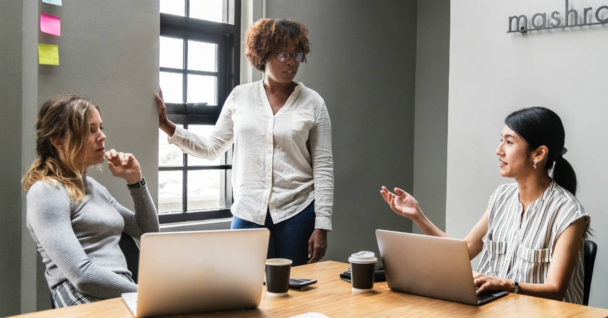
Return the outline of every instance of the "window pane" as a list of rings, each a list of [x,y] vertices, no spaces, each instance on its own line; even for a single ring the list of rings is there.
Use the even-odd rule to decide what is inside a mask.
[[[159,77],[159,85],[163,92],[164,101],[167,103],[183,103],[183,75],[179,73],[160,72]]]
[[[183,182],[182,171],[159,171],[158,180],[159,187],[158,192],[158,208],[160,213],[182,212],[182,186]]]
[[[225,209],[224,204],[220,204],[220,181],[224,174],[224,170],[197,170],[188,172],[188,211],[211,209]]]
[[[209,76],[195,75],[189,74],[187,81],[188,81],[187,88],[187,103],[206,103],[210,105],[217,105],[216,90],[217,92],[217,77],[213,76]]]
[[[221,158],[223,158],[224,154],[219,155],[215,160],[210,160],[190,155],[188,155],[188,166],[198,166],[202,165],[206,166],[211,165],[221,165]],[[204,136],[208,136],[212,130],[214,126],[212,125],[189,125],[187,129],[196,134]]]
[[[159,53],[160,59],[159,63],[161,67],[165,67],[183,69],[183,39],[167,37],[160,36],[159,47],[160,51]]]
[[[163,13],[171,14],[175,15],[184,16],[185,14],[185,5],[184,0],[160,0],[160,12]]]
[[[216,22],[225,23],[223,16],[223,0],[190,0],[190,17],[200,19]]]
[[[216,72],[217,70],[217,44],[188,40],[188,70],[194,70]]]
[[[169,144],[167,134],[163,131],[159,129],[159,166],[183,166],[183,154],[181,150],[177,146]],[[183,127],[183,125],[175,125],[179,127]]]

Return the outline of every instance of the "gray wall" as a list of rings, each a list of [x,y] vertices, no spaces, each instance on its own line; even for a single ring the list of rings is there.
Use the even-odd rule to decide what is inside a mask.
[[[564,157],[573,164],[579,181],[577,197],[591,216],[591,227],[595,229],[593,239],[599,244],[589,304],[608,308],[608,272],[608,233],[602,230],[608,227],[608,215],[605,210],[608,204],[605,163],[608,154],[605,138],[608,134],[607,117],[606,81],[608,41],[608,27],[600,26],[533,32],[524,35],[507,33],[509,15],[524,14],[529,17],[538,12],[564,11],[563,1],[544,0],[532,1],[522,0],[504,1],[470,0],[451,3],[450,85],[449,100],[447,202],[447,230],[452,236],[463,237],[483,213],[491,193],[500,184],[515,181],[500,177],[497,157],[495,153],[504,119],[512,111],[526,106],[543,105],[553,108],[560,116],[565,127],[568,152]],[[602,0],[570,1],[570,6],[581,14],[584,7],[596,8],[607,3]]]
[[[422,171],[431,171],[441,164],[441,148],[428,149],[418,140],[415,148],[437,155],[437,162],[428,166],[425,155],[414,157],[415,131],[418,137],[428,134],[427,125],[441,129],[441,121],[433,121],[433,115],[441,116],[442,95],[447,88],[438,84],[445,75],[445,52],[431,52],[444,49],[445,28],[437,41],[424,41],[416,36],[437,36],[430,20],[445,10],[445,4],[425,3],[418,9],[415,1],[311,0],[307,1],[284,0],[247,1],[256,20],[260,16],[293,18],[309,26],[312,49],[307,65],[302,65],[297,79],[320,93],[325,99],[332,119],[336,184],[334,222],[335,230],[330,233],[327,259],[345,261],[349,253],[362,249],[377,250],[374,228],[411,231],[411,223],[391,212],[378,195],[380,185],[398,186],[415,193],[431,209],[427,211],[436,222],[441,223],[440,209],[431,208],[432,201],[425,194],[430,190],[437,192],[436,184],[426,183],[414,189],[414,159]],[[15,149],[15,154],[5,153],[0,158],[8,177],[2,181],[2,198],[15,207],[1,217],[2,239],[22,243],[3,247],[0,273],[2,293],[0,315],[31,311],[48,306],[48,292],[31,238],[21,223],[25,207],[18,183],[20,178],[34,158],[34,124],[38,106],[54,94],[72,92],[88,97],[100,105],[108,139],[107,146],[135,152],[151,185],[157,184],[157,147],[158,133],[152,94],[156,89],[158,64],[158,10],[156,1],[83,1],[64,3],[63,7],[53,7],[33,1],[10,0],[1,2],[0,18],[1,34],[3,42],[15,44],[0,47],[1,56],[11,57],[11,63],[2,65],[1,84],[12,89],[2,92],[4,101],[15,101],[2,107],[14,111],[1,119],[10,133],[2,135],[2,145]],[[131,205],[123,181],[112,177],[104,166],[101,170],[90,169],[89,174],[101,181],[122,202]],[[38,34],[38,16],[41,11],[60,16],[62,20],[62,36],[60,40]],[[40,42],[60,44],[60,67],[38,66],[36,44]],[[260,73],[243,71],[243,81],[260,79]],[[205,229],[226,227],[225,221],[198,226]],[[181,224],[164,230],[188,230],[194,227]],[[414,128],[414,116],[426,124]],[[425,18],[419,22],[417,34],[417,11]],[[426,64],[416,68],[416,56]],[[428,89],[437,83],[434,94]],[[158,188],[151,186],[154,198]],[[424,173],[415,176],[424,181]],[[422,83],[414,86],[416,78]]]
[[[378,228],[411,231],[411,223],[391,212],[379,195],[380,185],[394,186],[398,185],[411,192],[413,188],[413,145],[414,93],[416,46],[416,1],[320,0],[301,1],[297,0],[267,0],[266,13],[268,18],[290,18],[306,24],[310,30],[311,52],[307,58],[307,64],[301,65],[296,80],[301,81],[318,92],[325,99],[332,122],[335,175],[335,204],[333,221],[335,230],[329,234],[329,247],[326,259],[345,261],[350,253],[362,249],[378,251],[374,231]]]
[[[21,140],[20,136],[21,126],[21,86],[22,82],[21,69],[21,47],[22,1],[0,1],[0,55],[1,59],[0,64],[0,97],[2,114],[0,118],[0,126],[4,131],[0,136],[0,144],[3,150],[0,154],[0,166],[2,170],[2,180],[0,184],[0,201],[3,207],[0,217],[0,249],[0,316],[20,313],[19,295],[20,291],[20,247],[21,199],[21,189],[20,185],[21,173]]]
[[[414,167],[413,171],[414,175],[414,195],[428,218],[445,231],[445,220],[447,156],[448,89],[449,67],[450,0],[424,0],[418,2],[417,27],[415,100]],[[413,231],[418,233],[422,232],[417,226],[413,226]]]
[[[86,97],[99,104],[107,136],[106,147],[134,153],[143,168],[143,173],[151,186],[152,195],[156,198],[158,135],[156,107],[152,98],[158,84],[158,45],[159,19],[157,1],[98,1],[90,0],[64,3],[60,8],[33,1],[8,0],[0,3],[1,56],[11,64],[3,64],[0,78],[3,106],[2,127],[9,132],[1,135],[3,149],[12,149],[3,153],[0,162],[3,168],[2,193],[3,204],[7,207],[0,223],[3,246],[0,262],[0,315],[32,311],[48,306],[48,291],[34,245],[24,224],[25,205],[18,181],[35,158],[35,139],[33,127],[39,105],[56,94],[73,93]],[[133,206],[124,181],[113,177],[105,166],[90,168],[88,174],[107,186],[117,199],[129,207]],[[61,17],[62,37],[58,39],[38,33],[38,18],[41,11]],[[37,65],[37,43],[59,43],[60,67]]]

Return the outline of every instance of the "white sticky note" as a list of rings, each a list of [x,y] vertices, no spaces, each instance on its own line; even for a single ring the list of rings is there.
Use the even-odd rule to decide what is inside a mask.
[[[58,6],[62,6],[62,0],[42,0],[43,3],[45,3]]]

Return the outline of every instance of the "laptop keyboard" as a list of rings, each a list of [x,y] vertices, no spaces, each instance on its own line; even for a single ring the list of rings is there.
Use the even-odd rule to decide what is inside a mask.
[[[507,294],[507,292],[505,291],[497,291],[495,292],[485,292],[477,296],[477,302],[479,305],[484,304],[490,301],[501,297]]]

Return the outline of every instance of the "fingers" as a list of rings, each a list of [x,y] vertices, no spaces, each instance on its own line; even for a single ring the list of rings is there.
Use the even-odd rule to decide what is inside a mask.
[[[164,100],[162,96],[163,95],[156,94],[154,95],[155,99],[155,102],[156,100],[158,106],[161,107],[163,104],[164,106]]]
[[[130,162],[134,160],[134,158],[133,154],[129,153],[124,153],[123,155],[122,153],[121,161],[124,166],[128,166]]]
[[[402,214],[396,206],[396,200],[398,197],[384,186],[381,186],[380,194],[384,200],[394,212],[400,215],[402,215]]]
[[[402,197],[404,198],[410,195],[408,194],[410,193],[408,193],[402,189],[397,187],[395,187],[394,190],[396,195],[400,196],[398,197]]]
[[[381,195],[386,202],[390,205],[393,200],[396,196],[396,195],[389,190],[384,186],[382,186],[380,192]]]
[[[473,282],[476,290],[476,293],[479,294],[485,290],[485,289],[484,285],[487,283],[484,275],[483,275],[479,273],[475,273]]]
[[[105,156],[108,161],[108,164],[110,164],[113,166],[128,166],[130,162],[134,160],[135,158],[133,154],[129,153],[118,152],[114,149],[111,149],[105,153]]]
[[[324,257],[326,248],[322,245],[313,243],[312,251],[312,255],[311,255],[309,260],[308,263],[314,263],[318,261]],[[310,247],[310,240],[309,242],[309,249]]]
[[[159,92],[155,94],[155,99],[157,102],[164,103],[164,99],[162,91],[162,89],[159,89]]]
[[[314,241],[313,237],[311,237],[308,242],[308,254],[307,254],[309,259],[309,263],[311,262],[314,250]]]
[[[166,112],[166,107],[164,101],[163,95],[162,94],[162,90],[160,90],[158,94],[157,92],[154,96],[154,98],[157,104],[159,112],[159,116],[164,117]]]
[[[490,276],[475,272],[474,273],[474,285],[476,289],[476,294],[480,294],[486,291],[500,290],[503,289],[500,282],[500,279]]]
[[[315,250],[313,253],[313,258],[311,259],[311,263],[317,262],[323,258],[325,254],[326,248],[323,246],[317,246],[316,245]]]
[[[388,203],[390,203],[396,197],[407,198],[405,197],[410,196],[407,192],[400,188],[396,187],[394,189],[395,193],[393,193],[384,186],[382,186],[380,192],[384,200]]]
[[[114,149],[109,150],[111,151],[106,151],[105,153],[105,157],[108,161],[112,160],[112,159],[114,156],[116,152]]]
[[[309,259],[308,263],[313,263],[318,261],[324,257],[327,246],[327,239],[325,230],[315,229],[311,235],[308,242],[308,255]]]
[[[380,192],[380,193],[382,197],[385,202],[390,203],[389,197],[389,193],[388,189],[384,186],[382,186]]]
[[[476,290],[476,294],[478,295],[484,292],[485,291],[489,290],[490,284],[489,282],[485,282],[485,283],[479,286]]]
[[[317,250],[313,248],[313,251],[311,257],[309,259],[308,263],[313,263],[317,262],[319,258],[317,253],[319,252]]]

